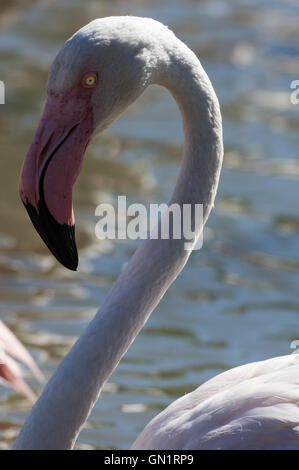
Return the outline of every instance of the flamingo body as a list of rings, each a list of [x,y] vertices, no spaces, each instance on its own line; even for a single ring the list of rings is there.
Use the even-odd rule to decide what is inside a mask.
[[[71,196],[73,185],[80,171],[85,148],[93,134],[106,128],[152,83],[166,87],[175,99],[181,112],[184,132],[184,149],[182,165],[170,202],[179,206],[203,204],[203,220],[199,226],[195,224],[194,215],[190,225],[196,225],[190,247],[195,245],[214,205],[223,158],[222,122],[218,100],[212,85],[197,56],[165,26],[153,19],[132,17],[112,17],[94,20],[72,36],[61,49],[52,65],[48,82],[48,97],[41,121],[24,163],[20,180],[20,195],[35,227],[56,258],[69,269],[76,270],[78,262],[74,233],[74,220]],[[186,238],[148,239],[141,244],[112,287],[96,315],[54,373],[27,419],[14,445],[14,449],[72,449],[75,442],[104,385],[162,297],[186,264],[192,250],[185,250]],[[133,448],[184,449],[299,448],[298,436],[299,416],[299,356],[291,355],[235,368],[216,377],[171,405],[148,425],[134,443]]]
[[[299,449],[299,354],[292,354],[240,366],[227,371],[209,380],[192,392],[178,399],[170,405],[147,425],[133,444],[132,449],[164,449],[185,450],[190,449],[205,450],[246,449],[250,450],[257,449]]]

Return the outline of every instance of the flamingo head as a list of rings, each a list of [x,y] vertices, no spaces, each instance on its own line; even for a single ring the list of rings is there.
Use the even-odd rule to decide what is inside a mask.
[[[76,271],[78,263],[78,256],[75,239],[75,222],[72,201],[72,188],[81,169],[83,156],[90,140],[95,131],[101,131],[110,125],[142,92],[152,79],[155,68],[153,48],[159,44],[158,38],[148,32],[149,24],[168,29],[159,23],[149,19],[129,17],[111,17],[93,21],[80,30],[65,43],[52,64],[48,80],[46,101],[39,125],[24,162],[21,173],[19,187],[20,196],[35,228],[54,256],[66,267]]]

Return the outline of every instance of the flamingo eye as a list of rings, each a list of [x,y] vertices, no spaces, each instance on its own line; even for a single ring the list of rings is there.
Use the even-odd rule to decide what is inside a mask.
[[[89,73],[83,77],[82,83],[83,87],[87,88],[91,88],[95,86],[97,82],[97,75],[94,73]]]

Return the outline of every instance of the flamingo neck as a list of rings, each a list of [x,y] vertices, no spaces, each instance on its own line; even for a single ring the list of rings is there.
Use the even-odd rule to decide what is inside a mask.
[[[112,287],[99,311],[59,366],[48,383],[25,423],[15,443],[15,449],[69,449],[73,447],[79,433],[98,397],[103,386],[167,290],[184,266],[190,254],[184,247],[185,240],[148,239],[138,248],[130,262]],[[222,160],[222,133],[221,118],[218,101],[208,78],[195,55],[179,40],[171,55],[172,59],[160,74],[152,81],[167,87],[178,103],[182,116],[185,142],[183,160],[179,176],[171,201],[180,205],[187,204],[203,203],[203,224],[197,227],[196,239],[200,233],[214,203]]]

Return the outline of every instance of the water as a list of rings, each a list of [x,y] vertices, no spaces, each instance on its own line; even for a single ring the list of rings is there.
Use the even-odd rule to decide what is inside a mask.
[[[108,131],[91,144],[84,159],[84,167],[75,189],[77,236],[81,260],[79,273],[67,272],[52,258],[33,229],[19,200],[17,187],[20,167],[38,122],[45,94],[45,84],[50,63],[65,39],[81,26],[96,17],[126,14],[152,17],[166,23],[198,54],[213,83],[221,104],[224,122],[225,160],[216,205],[205,232],[203,249],[192,254],[186,268],[168,292],[112,376],[80,436],[77,447],[98,448],[127,448],[150,419],[177,397],[189,391],[216,374],[239,364],[289,353],[291,340],[298,339],[299,240],[298,161],[299,136],[297,131],[299,122],[298,106],[290,104],[290,82],[299,78],[299,8],[296,0],[272,1],[193,1],[120,1],[63,0],[43,2],[20,12],[0,35],[0,77],[6,84],[6,105],[0,108],[0,214],[0,317],[28,347],[48,378],[90,320],[123,266],[140,242],[99,242],[94,235],[96,205],[125,193],[129,202],[167,202],[179,170],[182,142],[180,117],[175,104],[167,91],[154,86]],[[0,443],[4,449],[13,441],[30,408],[28,402],[8,388],[0,387]],[[26,378],[38,394],[40,387],[28,374]]]

